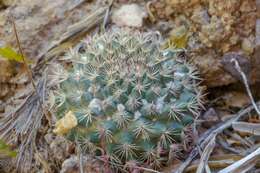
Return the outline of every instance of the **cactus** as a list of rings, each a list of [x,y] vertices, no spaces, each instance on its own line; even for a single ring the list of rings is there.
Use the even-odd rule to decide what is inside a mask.
[[[197,116],[202,105],[202,97],[197,69],[191,64],[177,58],[175,50],[160,50],[160,43],[155,33],[133,33],[113,32],[108,34],[97,35],[85,42],[84,46],[79,50],[75,50],[67,54],[64,59],[71,62],[71,66],[66,70],[60,67],[55,69],[56,71],[52,76],[55,81],[58,82],[57,86],[54,90],[55,102],[54,113],[59,120],[56,125],[63,124],[62,127],[56,127],[56,133],[60,131],[63,136],[66,131],[66,136],[71,140],[80,142],[86,151],[93,154],[97,157],[104,158],[109,161],[110,165],[124,165],[130,162],[149,167],[157,167],[166,163],[169,157],[170,145],[181,142],[181,134],[183,129],[192,123],[195,116]],[[73,123],[66,127],[64,123],[70,121],[68,118],[72,119]]]

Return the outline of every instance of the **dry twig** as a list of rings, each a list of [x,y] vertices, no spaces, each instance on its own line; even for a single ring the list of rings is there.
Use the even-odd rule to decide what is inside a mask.
[[[208,168],[208,163],[207,163],[209,159],[210,155],[212,152],[215,146],[215,140],[216,136],[213,136],[213,137],[209,142],[205,148],[201,156],[200,163],[197,169],[196,173],[203,173],[206,168],[207,166]]]
[[[36,85],[37,93],[32,90],[23,103],[12,112],[11,112],[2,119],[0,125],[0,138],[4,139],[10,143],[15,142],[18,138],[21,142],[18,149],[17,165],[17,169],[21,172],[28,172],[28,168],[30,170],[33,158],[33,154],[35,151],[35,141],[38,129],[40,128],[41,124],[42,116],[43,118],[42,104],[45,99],[46,95],[46,80],[44,76]],[[28,165],[25,168],[24,165]]]
[[[199,152],[201,149],[206,147],[206,146],[213,137],[218,135],[219,134],[224,130],[232,125],[232,123],[238,121],[241,117],[249,115],[247,114],[253,110],[254,110],[254,106],[250,106],[240,111],[236,114],[234,115],[228,120],[224,122],[219,123],[219,124],[212,128],[207,131],[199,138],[197,146],[193,149],[189,156],[180,166],[177,170],[173,170],[172,173],[183,173],[186,168],[199,153]],[[260,101],[256,103],[256,105],[260,106]]]
[[[247,93],[250,99],[252,104],[254,107],[254,108],[259,116],[260,116],[260,111],[255,102],[250,89],[247,78],[245,74],[242,70],[238,62],[234,57],[233,59],[232,57],[231,62],[235,63],[235,68],[239,73],[241,76],[243,80],[243,82],[246,88]]]
[[[249,168],[252,168],[256,163],[259,159],[260,153],[260,146],[259,148],[255,150],[255,151],[238,161],[222,170],[217,173],[232,173],[241,172],[245,172],[249,170]]]

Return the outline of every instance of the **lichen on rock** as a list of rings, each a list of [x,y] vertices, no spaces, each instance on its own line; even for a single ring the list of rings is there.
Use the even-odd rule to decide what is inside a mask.
[[[59,135],[63,135],[69,132],[72,128],[76,127],[78,123],[77,124],[77,119],[72,111],[68,111],[70,112],[66,113],[64,117],[57,121],[55,126],[54,133],[58,134]]]

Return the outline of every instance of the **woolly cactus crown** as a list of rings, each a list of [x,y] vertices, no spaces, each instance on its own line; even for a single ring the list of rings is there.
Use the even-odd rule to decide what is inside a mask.
[[[167,160],[171,144],[181,142],[180,134],[185,127],[193,121],[194,116],[198,115],[200,107],[202,106],[201,95],[201,91],[198,86],[198,74],[195,68],[191,65],[177,58],[175,50],[160,50],[158,40],[156,34],[150,33],[141,34],[139,33],[130,33],[115,32],[101,35],[97,35],[90,40],[84,46],[83,50],[68,54],[66,59],[70,61],[72,65],[68,70],[55,69],[60,72],[53,75],[54,79],[59,79],[57,87],[54,91],[55,95],[55,113],[59,120],[57,121],[55,132],[59,134],[65,134],[72,140],[80,141],[87,150],[98,156],[106,156],[111,163],[125,164],[129,161],[133,161],[150,166],[158,165]]]

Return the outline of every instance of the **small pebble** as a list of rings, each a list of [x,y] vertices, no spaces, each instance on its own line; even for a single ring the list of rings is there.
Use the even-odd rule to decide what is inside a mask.
[[[136,4],[127,4],[129,5],[124,5],[119,8],[120,9],[115,10],[115,11],[112,15],[112,22],[119,26],[136,27],[142,27],[143,25],[143,19],[148,16],[147,15],[146,11]]]
[[[244,40],[243,38],[242,45],[241,46],[244,51],[249,54],[252,54],[254,50],[254,45],[253,44],[249,39],[245,38]]]

